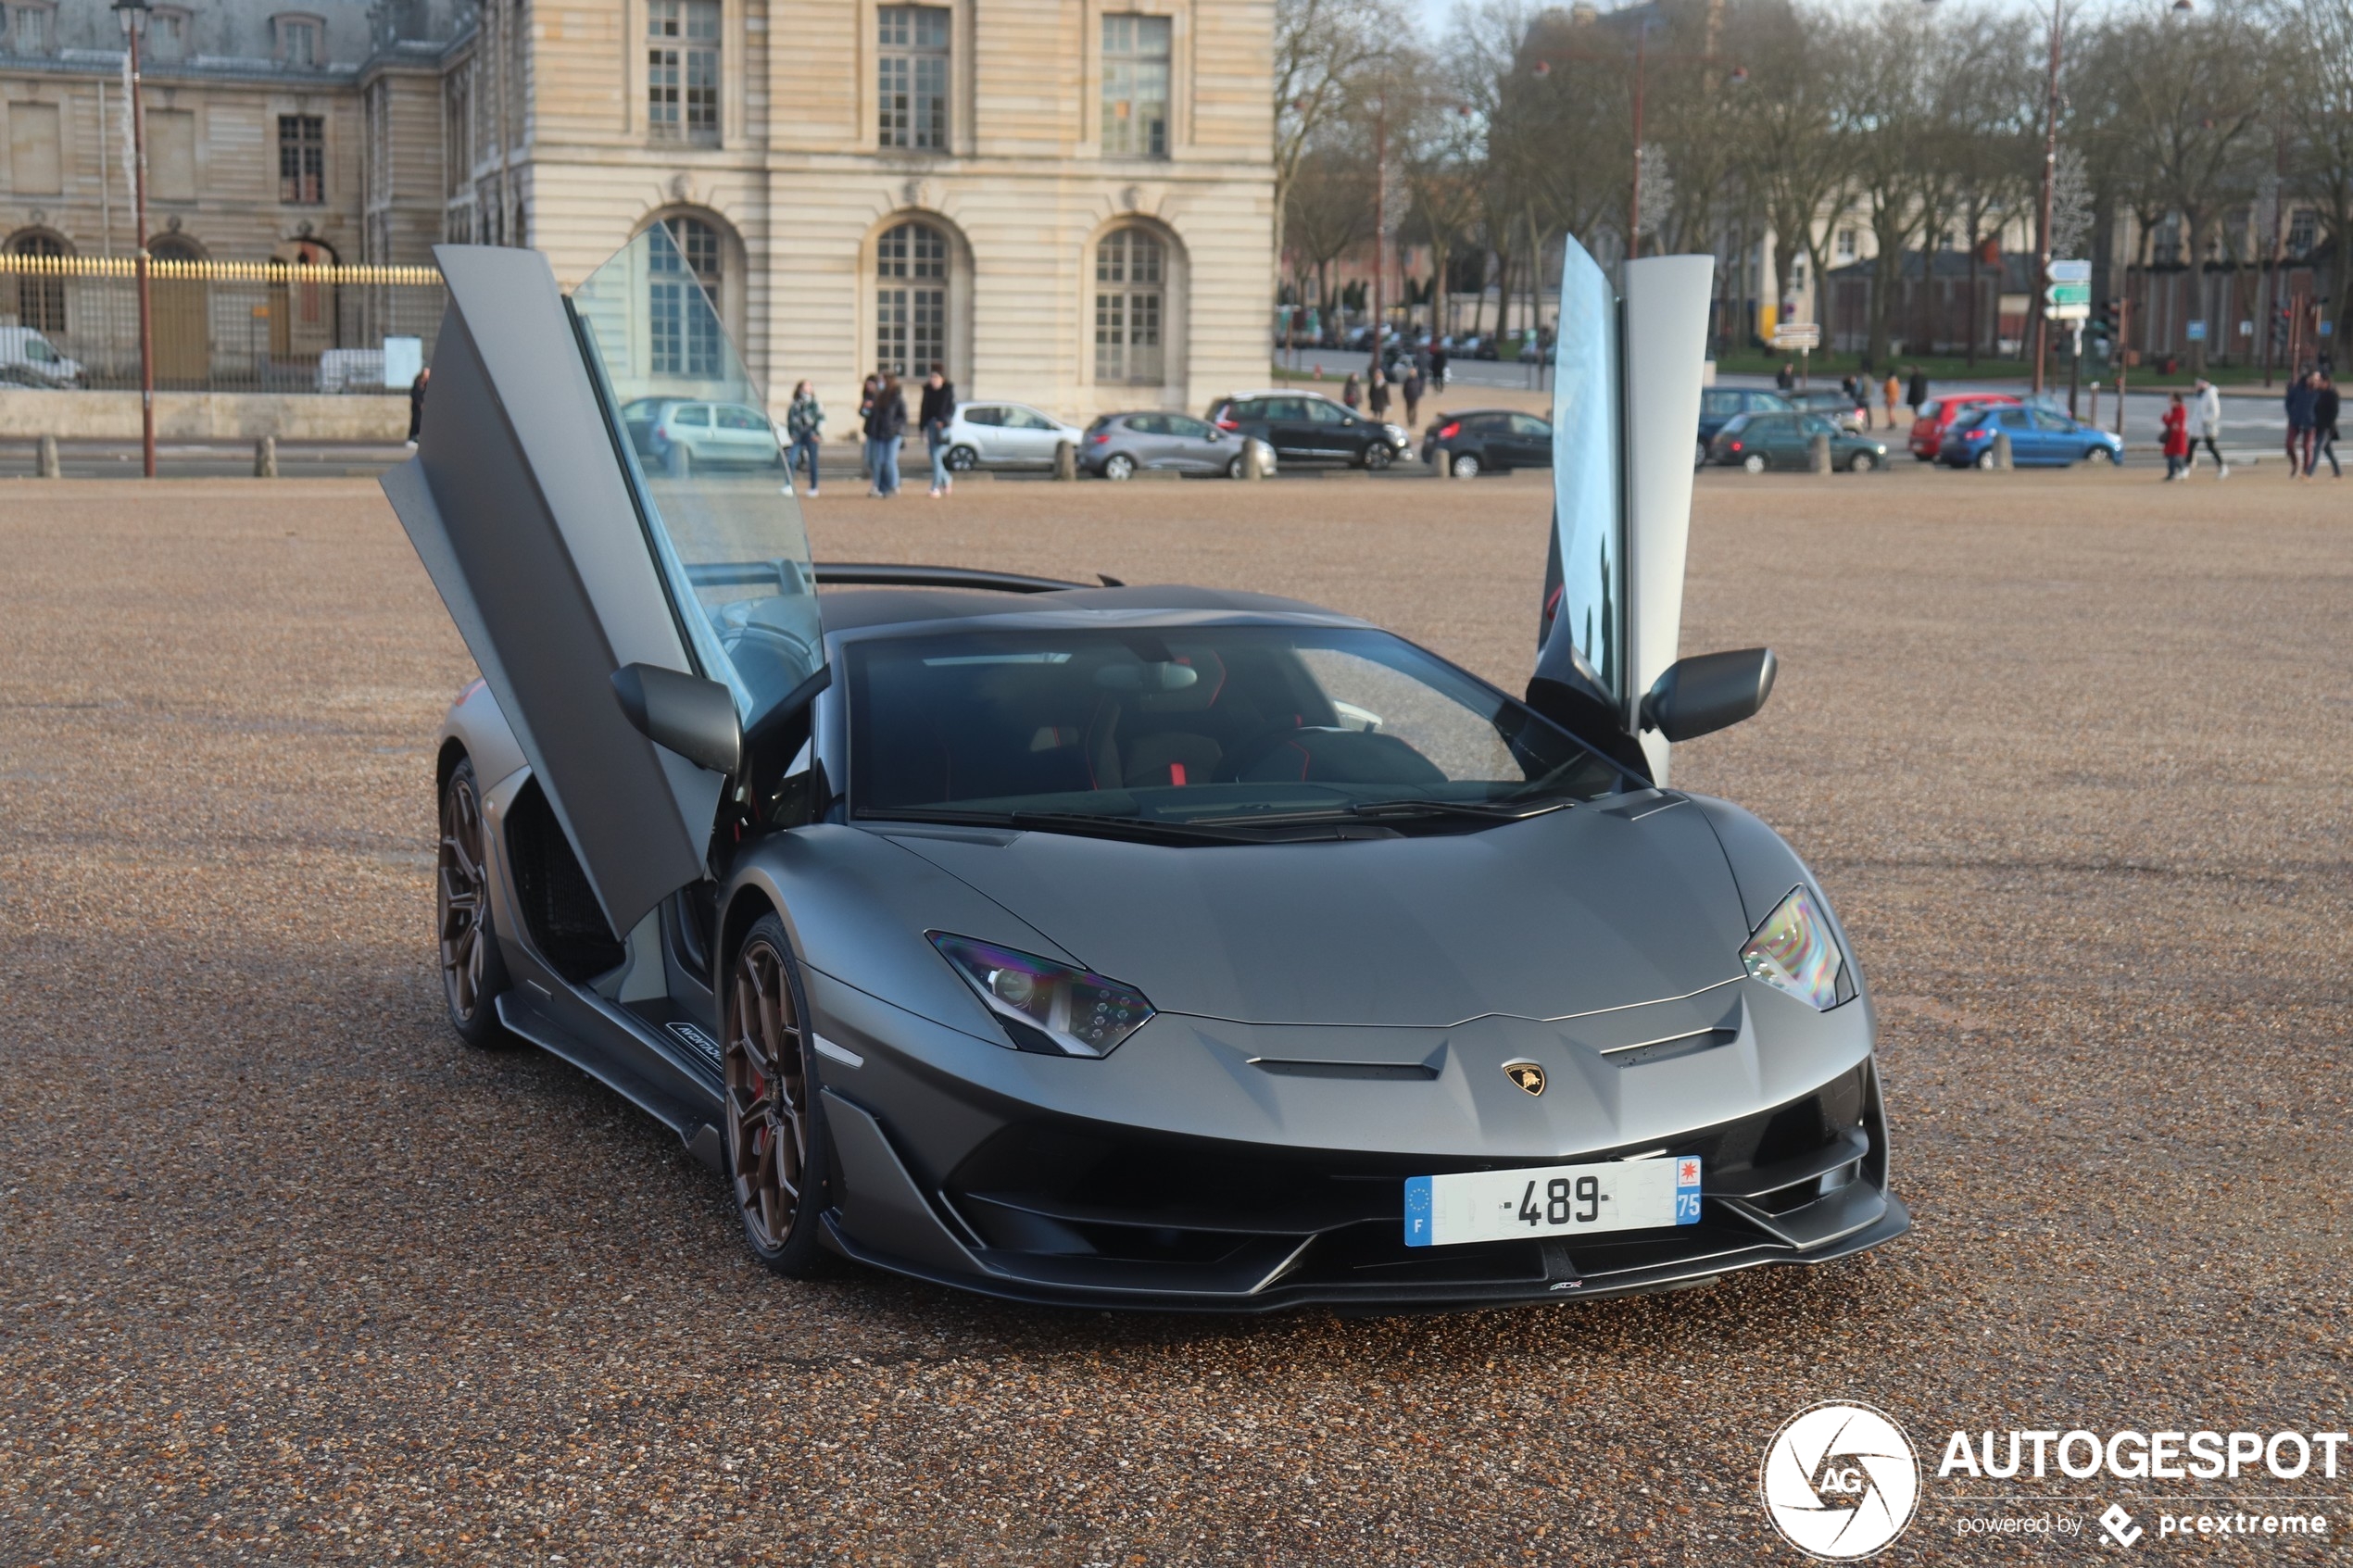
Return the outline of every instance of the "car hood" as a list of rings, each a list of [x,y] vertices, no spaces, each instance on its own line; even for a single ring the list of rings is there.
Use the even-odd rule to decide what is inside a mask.
[[[1038,832],[1012,834],[889,834],[900,844],[984,894],[1097,972],[1139,987],[1159,1010],[1247,1022],[1443,1026],[1491,1014],[1550,1020],[1677,997],[1738,978],[1747,927],[1725,856],[1703,813],[1680,795],[1651,792],[1478,831],[1390,838],[1261,845],[1171,847]]]

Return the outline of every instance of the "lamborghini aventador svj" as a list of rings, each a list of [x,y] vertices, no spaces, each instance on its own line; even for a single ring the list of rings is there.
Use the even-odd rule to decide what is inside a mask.
[[[1090,586],[965,569],[813,564],[787,470],[645,462],[621,411],[649,398],[765,407],[656,225],[567,296],[534,251],[445,247],[449,300],[420,450],[384,486],[482,671],[442,731],[437,921],[449,1016],[471,1043],[524,1039],[560,1055],[664,1122],[729,1182],[749,1247],[779,1274],[806,1274],[828,1254],[1012,1298],[1248,1312],[1317,1302],[1373,1309],[1574,1298],[1681,1286],[1759,1264],[1823,1262],[1896,1237],[1910,1222],[1890,1189],[1871,1005],[1829,899],[1787,845],[1740,807],[1669,788],[1670,745],[1754,714],[1773,682],[1766,649],[1675,659],[1710,263],[1703,257],[1635,261],[1617,290],[1572,241],[1561,294],[1553,550],[1533,680],[1516,697],[1365,621],[1288,599],[1193,587]]]

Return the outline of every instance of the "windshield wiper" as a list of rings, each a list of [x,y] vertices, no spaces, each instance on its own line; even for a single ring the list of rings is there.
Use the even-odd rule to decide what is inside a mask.
[[[1231,845],[1265,842],[1260,835],[1222,831],[1211,826],[1113,815],[1073,812],[1018,810],[1005,812],[896,808],[879,815],[879,819],[1026,830],[1095,834],[1151,843],[1212,843]]]
[[[1455,814],[1498,821],[1518,821],[1570,808],[1575,802],[1564,797],[1513,805],[1500,802],[1456,801],[1432,798],[1403,799],[1358,803],[1348,809],[1354,815],[1362,817]]]

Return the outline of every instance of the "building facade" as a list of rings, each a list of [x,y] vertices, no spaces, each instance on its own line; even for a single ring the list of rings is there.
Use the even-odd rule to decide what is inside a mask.
[[[1271,291],[1271,0],[948,0],[933,6],[853,0],[206,0],[154,8],[143,54],[152,252],[184,259],[415,264],[440,240],[536,246],[571,284],[648,224],[666,224],[774,400],[806,378],[837,405],[875,368],[910,376],[941,360],[964,395],[1022,399],[1073,419],[1121,407],[1189,407],[1265,377]],[[133,241],[122,144],[122,34],[107,0],[0,0],[0,94],[7,156],[0,165],[0,249],[71,256],[129,254]]]

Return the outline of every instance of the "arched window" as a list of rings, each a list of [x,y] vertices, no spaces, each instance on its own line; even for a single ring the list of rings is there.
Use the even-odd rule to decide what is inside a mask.
[[[18,324],[47,333],[64,333],[67,329],[65,278],[57,274],[20,273],[18,279]],[[69,254],[64,241],[48,234],[33,233],[19,237],[10,247],[16,256],[61,258]]]
[[[903,378],[925,372],[933,362],[947,362],[949,248],[945,234],[928,224],[912,221],[900,223],[884,233],[876,247],[876,362],[879,369]]]
[[[1163,332],[1166,278],[1166,249],[1158,238],[1141,228],[1125,228],[1109,232],[1098,243],[1095,270],[1095,378],[1098,383],[1161,383],[1164,379]]]
[[[723,279],[721,238],[715,227],[698,219],[682,213],[661,220],[673,245],[652,246],[649,253],[650,349],[655,374],[695,376],[719,375],[723,370],[719,314]],[[686,291],[698,287],[707,298],[709,308],[697,308]]]

